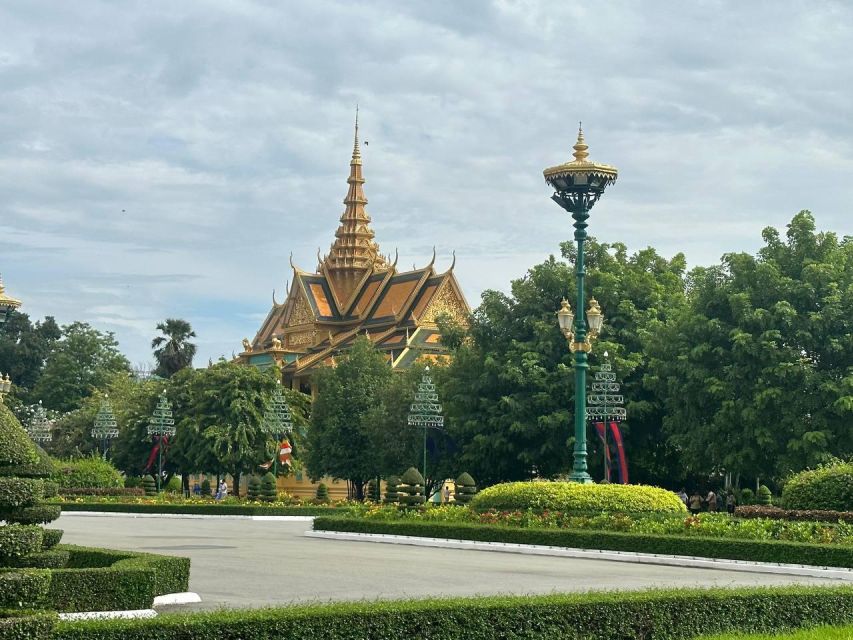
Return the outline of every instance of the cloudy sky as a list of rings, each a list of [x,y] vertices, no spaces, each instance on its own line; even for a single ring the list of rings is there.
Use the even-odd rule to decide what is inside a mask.
[[[148,362],[155,323],[167,317],[187,318],[198,332],[199,364],[239,349],[241,338],[253,336],[270,305],[274,287],[282,300],[291,250],[297,265],[313,270],[318,246],[327,251],[344,205],[355,103],[360,105],[368,206],[382,251],[400,251],[400,265],[424,264],[436,244],[440,269],[457,253],[457,274],[473,307],[486,287],[502,289],[570,237],[570,220],[550,199],[540,171],[569,158],[578,120],[582,120],[593,159],[619,166],[620,180],[594,209],[590,232],[604,241],[625,241],[633,250],[652,245],[667,256],[683,251],[692,265],[714,263],[725,251],[756,250],[764,225],[783,227],[799,209],[811,208],[821,228],[853,234],[853,7],[844,2],[693,2],[445,1],[165,2],[15,2],[0,2],[0,268],[10,293],[23,299],[30,316],[55,315],[60,322],[83,320],[115,333],[132,362]]]

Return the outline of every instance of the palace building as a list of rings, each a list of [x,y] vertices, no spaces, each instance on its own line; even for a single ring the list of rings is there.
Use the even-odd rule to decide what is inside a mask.
[[[397,258],[381,254],[367,211],[356,117],[355,135],[344,211],[328,255],[318,254],[318,265],[313,273],[299,269],[291,262],[293,273],[284,302],[278,303],[273,292],[273,305],[253,341],[244,339],[239,361],[263,368],[275,366],[281,370],[283,382],[291,388],[311,393],[311,374],[317,367],[334,364],[334,358],[359,336],[366,336],[384,353],[391,367],[397,370],[405,369],[418,359],[441,359],[446,352],[440,341],[436,319],[445,313],[458,323],[467,323],[470,309],[453,272],[456,257],[447,271],[439,273],[434,269],[435,256],[426,267],[403,272],[397,270]]]

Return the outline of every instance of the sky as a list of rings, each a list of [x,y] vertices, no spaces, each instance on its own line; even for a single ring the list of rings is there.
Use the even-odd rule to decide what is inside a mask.
[[[589,232],[603,242],[625,242],[632,251],[652,246],[668,258],[682,251],[691,265],[716,264],[724,252],[757,250],[764,226],[783,228],[801,208],[813,211],[819,229],[852,235],[853,165],[853,4],[841,2],[683,2],[495,0],[248,2],[235,0],[22,2],[0,0],[0,274],[33,319],[53,314],[60,324],[80,320],[114,333],[132,364],[150,362],[155,325],[169,316],[187,319],[197,332],[197,366],[239,350],[242,337],[253,337],[270,307],[274,289],[282,302],[292,260],[309,271],[332,243],[346,192],[355,106],[359,105],[367,205],[382,252],[401,255],[398,267],[427,264],[436,246],[436,269],[445,270],[456,251],[456,274],[473,308],[485,289],[503,289],[571,237],[571,220],[551,199],[541,169],[569,159],[581,119],[592,159],[619,167],[619,179],[592,211]]]

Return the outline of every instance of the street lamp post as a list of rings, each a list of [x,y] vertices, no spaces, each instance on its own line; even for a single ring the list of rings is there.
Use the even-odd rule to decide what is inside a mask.
[[[40,400],[32,418],[26,426],[25,429],[33,442],[48,442],[52,440],[52,422],[47,416],[46,411],[43,406]]]
[[[608,444],[608,431],[611,421],[619,422],[625,419],[627,415],[624,405],[624,398],[620,393],[620,386],[616,381],[616,374],[612,372],[607,350],[604,354],[605,361],[601,366],[599,371],[595,373],[594,380],[591,385],[592,392],[588,397],[587,417],[591,422],[604,422],[603,437],[603,449],[604,479],[610,483],[610,474]]]
[[[105,396],[96,415],[91,433],[92,438],[101,441],[103,459],[107,460],[107,451],[109,447],[109,440],[116,438],[119,434],[117,423],[109,398]]]
[[[603,323],[603,315],[596,300],[591,297],[585,319],[582,310],[586,303],[584,286],[585,282],[584,247],[587,236],[587,223],[589,212],[608,186],[615,182],[618,172],[614,166],[595,163],[588,159],[588,146],[584,140],[583,131],[579,128],[577,141],[574,147],[573,161],[545,169],[543,173],[546,181],[554,190],[552,199],[564,209],[571,214],[574,221],[574,238],[577,244],[575,270],[577,285],[577,315],[573,314],[567,300],[563,300],[561,308],[557,313],[560,329],[568,340],[570,351],[574,354],[575,378],[575,439],[573,457],[573,469],[569,479],[582,483],[591,483],[592,479],[587,470],[586,423],[586,374],[588,367],[588,354],[591,350],[591,341],[597,337]]]
[[[431,381],[430,370],[427,366],[416,391],[414,401],[411,405],[408,417],[408,426],[423,428],[423,466],[422,473],[426,489],[427,467],[427,430],[431,428],[441,430],[444,425],[444,417],[435,384]],[[427,500],[431,496],[425,496]]]

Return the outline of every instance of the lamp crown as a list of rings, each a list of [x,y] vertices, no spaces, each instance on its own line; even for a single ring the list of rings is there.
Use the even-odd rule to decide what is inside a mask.
[[[573,147],[574,151],[573,155],[576,162],[585,162],[589,156],[588,149],[589,148],[585,141],[582,128],[582,122],[579,122],[579,125],[577,141]]]

